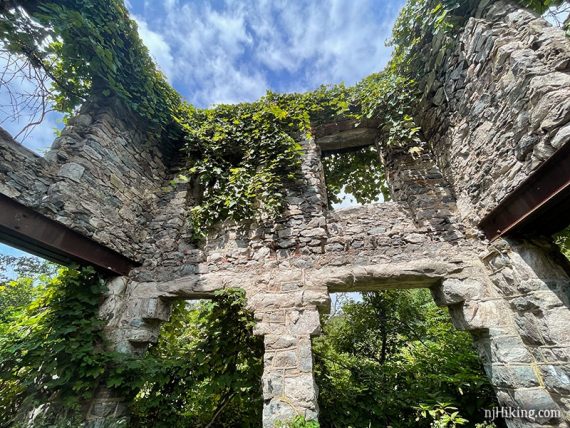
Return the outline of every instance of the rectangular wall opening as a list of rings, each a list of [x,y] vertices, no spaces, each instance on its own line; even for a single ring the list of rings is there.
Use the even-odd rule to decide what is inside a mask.
[[[381,163],[377,149],[373,144],[344,150],[328,151],[323,152],[322,159],[329,209],[336,210],[355,207],[372,203],[379,203],[390,200],[390,196],[383,167]]]

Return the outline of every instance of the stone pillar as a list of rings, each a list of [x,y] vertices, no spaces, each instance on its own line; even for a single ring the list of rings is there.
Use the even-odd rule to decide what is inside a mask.
[[[287,421],[301,415],[308,420],[317,420],[318,414],[317,394],[318,390],[313,375],[313,362],[311,336],[320,333],[320,323],[318,309],[313,306],[302,308],[291,308],[264,313],[256,327],[256,334],[264,334],[265,352],[264,358],[263,387],[264,408],[263,413],[263,428],[274,428],[276,421]]]
[[[547,254],[553,249],[552,245],[529,242],[497,241],[482,258],[483,264],[453,274],[432,290],[436,303],[449,308],[453,323],[459,329],[471,332],[486,372],[496,392],[500,406],[535,414],[541,411],[559,411],[561,416],[518,418],[505,419],[509,428],[548,426],[568,427],[569,386],[570,312],[568,308],[569,281],[565,269]]]
[[[507,354],[504,358],[515,358],[510,375],[520,374],[516,379],[516,388],[502,389],[500,384],[498,395],[507,405],[527,409],[562,409],[562,420],[541,421],[544,425],[561,426],[570,426],[570,278],[568,274],[570,266],[553,244],[545,240],[499,240],[492,245],[483,260],[491,273],[491,278],[507,303],[507,309],[515,321],[515,332],[518,337],[509,336],[498,337],[494,342],[503,343]],[[526,367],[524,371],[516,367],[523,364],[530,365],[532,373]],[[496,351],[490,356],[496,359],[500,358],[500,351]]]
[[[168,320],[170,315],[170,304],[156,296],[156,291],[152,286],[139,284],[124,277],[115,277],[107,283],[107,292],[102,301],[99,312],[102,319],[106,321],[105,335],[111,349],[125,354],[140,355],[144,352],[149,344],[157,341],[160,322]],[[97,389],[92,400],[85,405],[85,420],[87,428],[96,428],[106,426],[114,426],[120,422],[128,421],[128,409],[124,398],[101,384]]]

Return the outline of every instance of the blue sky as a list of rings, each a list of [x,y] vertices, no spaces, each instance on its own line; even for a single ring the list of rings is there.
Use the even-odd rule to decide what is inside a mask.
[[[126,3],[139,26],[139,33],[161,69],[176,89],[191,103],[203,107],[218,103],[231,103],[256,100],[268,89],[280,92],[295,92],[313,89],[322,83],[354,83],[370,73],[381,70],[389,59],[390,49],[385,47],[385,41],[389,36],[394,21],[404,1],[400,0],[211,0],[168,0],[162,1],[130,0]]]

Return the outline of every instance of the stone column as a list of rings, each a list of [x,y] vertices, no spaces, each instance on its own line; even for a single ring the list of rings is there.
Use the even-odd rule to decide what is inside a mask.
[[[107,292],[102,301],[99,312],[102,319],[106,321],[105,335],[111,349],[125,354],[140,355],[144,352],[149,344],[157,341],[160,322],[168,320],[170,316],[170,304],[156,296],[156,290],[150,285],[142,285],[132,281],[125,277],[115,277],[107,283]],[[128,421],[128,409],[124,398],[101,384],[97,389],[92,400],[85,405],[85,421],[88,428],[96,428],[106,426],[113,426],[121,421]]]
[[[303,308],[291,308],[264,313],[256,327],[256,334],[264,334],[265,352],[264,358],[263,387],[264,408],[263,413],[263,428],[271,428],[275,426],[276,421],[288,421],[300,415],[308,420],[317,420],[318,414],[317,394],[318,390],[313,375],[313,360],[311,344],[311,337],[320,333],[319,313],[316,307],[310,306]]]
[[[502,342],[509,358],[517,357],[514,363],[531,365],[532,374],[526,368],[524,373],[514,365],[511,375],[520,374],[514,389],[501,389],[499,384],[499,397],[510,406],[537,410],[544,409],[551,410],[562,409],[562,420],[540,421],[551,426],[570,426],[570,278],[568,273],[570,266],[552,243],[545,240],[500,240],[491,245],[484,261],[491,273],[491,278],[507,303],[507,309],[514,319],[517,337],[504,337],[498,338]],[[496,351],[491,357],[499,357]]]

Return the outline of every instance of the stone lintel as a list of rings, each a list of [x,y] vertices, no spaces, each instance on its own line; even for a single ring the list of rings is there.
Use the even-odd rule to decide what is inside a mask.
[[[343,121],[325,124],[314,128],[315,141],[324,154],[328,153],[348,150],[352,150],[367,146],[374,145],[377,135],[377,123],[370,121],[363,121],[359,123],[355,120],[345,120]]]

